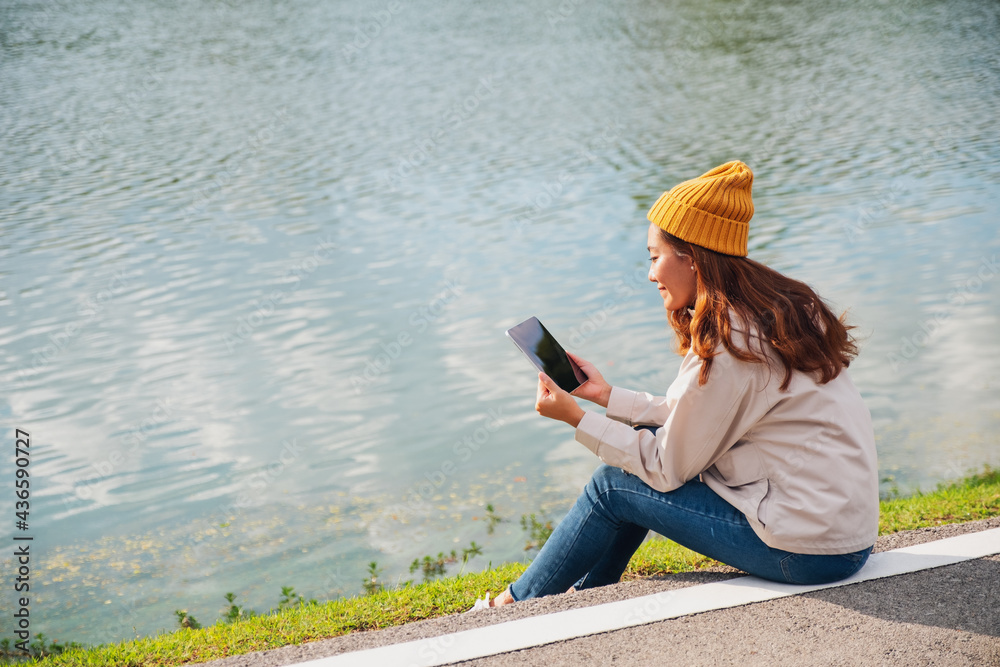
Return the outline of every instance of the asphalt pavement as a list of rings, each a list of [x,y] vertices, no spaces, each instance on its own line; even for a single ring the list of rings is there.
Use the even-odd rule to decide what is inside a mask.
[[[621,629],[454,664],[483,666],[516,665],[662,665],[1000,665],[1000,554],[930,569]],[[707,571],[669,575],[533,600],[469,614],[457,614],[383,630],[364,632],[209,662],[210,667],[276,667],[423,638],[438,637],[445,643],[449,633],[587,606],[595,605],[744,576],[735,569],[722,567]],[[879,537],[875,551],[885,551],[1000,527],[1000,518],[928,528]]]

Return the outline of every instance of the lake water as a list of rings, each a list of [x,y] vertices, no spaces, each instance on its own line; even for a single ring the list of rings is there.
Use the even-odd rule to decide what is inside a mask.
[[[277,605],[282,585],[319,600],[359,592],[369,561],[377,561],[387,583],[409,579],[412,559],[477,543],[484,548],[467,569],[529,557],[519,519],[529,511],[559,520],[597,463],[567,427],[534,414],[535,374],[502,332],[534,314],[568,347],[596,364],[613,384],[663,393],[679,367],[658,293],[647,281],[646,210],[664,189],[733,158],[745,160],[756,173],[750,255],[812,285],[857,325],[863,352],[849,370],[874,415],[884,493],[926,488],[1000,461],[1000,226],[1000,48],[1000,5],[990,0],[931,3],[582,2],[446,4],[407,0],[380,3],[182,1],[177,3],[13,0],[0,6],[0,379],[0,418],[9,453],[18,427],[32,434],[30,530],[14,529],[14,458],[2,456],[4,611],[14,606],[12,536],[32,535],[32,632],[83,642],[110,641],[176,627],[173,610],[186,609],[205,624],[219,618],[228,591],[259,612]],[[507,519],[488,534],[485,504]]]

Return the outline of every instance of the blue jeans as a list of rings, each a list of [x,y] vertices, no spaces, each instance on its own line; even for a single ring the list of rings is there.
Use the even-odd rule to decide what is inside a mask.
[[[862,567],[871,551],[871,547],[853,553],[833,555],[796,554],[767,546],[750,527],[745,515],[720,497],[705,484],[695,479],[675,490],[665,493],[654,490],[638,478],[614,467],[602,465],[594,474],[571,510],[556,528],[526,571],[509,588],[515,601],[564,592],[574,585],[579,590],[618,582],[631,557],[650,529],[693,550],[761,578],[792,584],[822,584],[846,578]]]

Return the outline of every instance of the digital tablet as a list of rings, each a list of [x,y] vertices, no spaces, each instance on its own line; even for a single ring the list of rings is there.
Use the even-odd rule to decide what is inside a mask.
[[[558,386],[570,393],[587,381],[587,377],[577,364],[570,359],[563,348],[536,317],[532,317],[505,331],[506,333],[534,366],[554,380]]]

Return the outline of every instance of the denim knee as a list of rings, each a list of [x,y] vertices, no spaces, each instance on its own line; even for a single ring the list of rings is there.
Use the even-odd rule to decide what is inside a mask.
[[[605,464],[603,464],[596,469],[587,485],[587,489],[595,500],[603,492],[620,485],[620,481],[627,475],[622,469]]]

